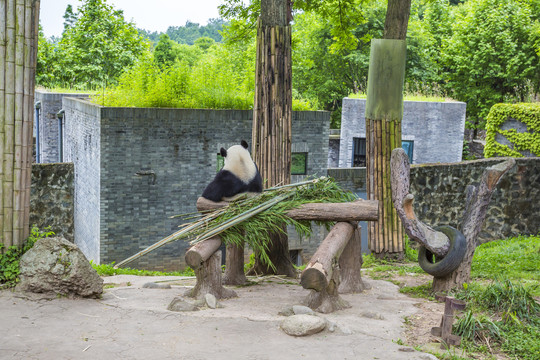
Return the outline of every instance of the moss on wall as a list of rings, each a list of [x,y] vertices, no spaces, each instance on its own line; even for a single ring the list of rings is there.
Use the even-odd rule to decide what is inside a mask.
[[[487,118],[487,128],[486,145],[484,149],[484,156],[487,158],[497,156],[501,156],[524,157],[522,152],[527,151],[537,156],[540,156],[540,103],[521,103],[519,104],[497,104],[492,107]],[[519,132],[515,129],[502,129],[502,126],[510,119],[514,119],[526,125],[527,131],[523,132]],[[510,142],[509,146],[496,141],[497,134],[504,136]]]

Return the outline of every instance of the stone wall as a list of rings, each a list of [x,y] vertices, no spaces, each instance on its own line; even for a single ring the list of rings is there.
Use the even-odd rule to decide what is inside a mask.
[[[493,158],[450,164],[427,164],[411,166],[411,193],[415,196],[414,209],[419,219],[431,226],[448,225],[459,227],[464,210],[465,198],[465,189],[470,184],[478,185],[484,169],[504,160],[504,158]],[[540,158],[521,158],[516,160],[516,166],[512,169],[501,179],[498,188],[494,191],[482,232],[479,237],[483,240],[493,240],[520,235],[535,235],[540,234],[540,170]],[[356,192],[365,191],[365,168],[329,169],[329,175],[337,178],[343,188]],[[363,246],[364,252],[368,249]]]
[[[34,121],[34,135],[39,142],[40,152],[40,163],[53,163],[62,161],[59,157],[58,144],[59,146],[59,123],[57,114],[62,108],[62,99],[67,96],[73,97],[84,98],[88,97],[88,94],[56,93],[52,93],[39,90],[35,92],[35,101],[41,103],[38,114],[39,118]],[[39,138],[36,137],[36,127],[39,123]]]
[[[182,222],[169,216],[196,211],[195,204],[203,189],[215,176],[219,150],[239,143],[241,139],[251,140],[252,111],[227,110],[107,108],[97,106],[86,101],[64,97],[66,131],[65,156],[75,164],[75,240],[87,257],[101,263],[119,262],[176,231]],[[307,176],[320,176],[326,174],[329,128],[329,112],[293,112],[292,152],[308,152]],[[189,244],[182,240],[169,244],[128,265],[134,267],[161,270],[172,270],[184,267],[184,254]],[[292,176],[293,183],[302,180],[305,176]]]
[[[50,230],[74,243],[74,223],[73,219],[74,209],[73,197],[74,199],[74,171],[73,164],[69,163],[57,163],[55,164],[33,164],[32,169],[32,173],[30,215],[30,225],[36,225],[40,230],[44,230],[50,226]]]
[[[436,102],[404,101],[404,110],[402,124],[402,139],[414,142],[412,164],[445,162],[461,162],[464,134],[466,104],[461,102]],[[352,167],[353,138],[365,138],[365,99],[357,99],[343,98],[339,163],[340,168]]]
[[[411,171],[411,191],[415,196],[415,210],[419,218],[426,223],[432,225],[447,225],[458,226],[464,211],[466,185],[479,183],[484,169],[502,161],[505,158],[493,158],[486,160],[480,160],[464,162],[459,164],[432,164],[428,166],[412,166]],[[518,158],[515,166],[501,180],[497,189],[493,194],[483,229],[480,235],[481,240],[500,239],[521,234],[526,235],[535,235],[540,234],[540,172],[540,158]]]

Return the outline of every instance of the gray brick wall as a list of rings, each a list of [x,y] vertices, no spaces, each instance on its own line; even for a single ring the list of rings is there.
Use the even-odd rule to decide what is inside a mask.
[[[59,128],[57,114],[62,108],[62,99],[67,96],[81,98],[87,98],[89,94],[56,93],[52,93],[39,90],[35,92],[35,102],[40,101],[41,105],[39,112],[39,140],[36,136],[36,128],[38,121],[34,120],[34,135],[40,143],[40,163],[55,163],[60,161],[58,149],[59,135]]]
[[[76,241],[90,259],[104,263],[121,261],[177,230],[181,222],[169,216],[196,211],[195,204],[203,189],[216,173],[217,157],[220,148],[238,144],[241,139],[251,140],[252,111],[231,110],[102,108],[85,101],[65,98],[63,106],[66,111],[66,159],[75,163],[75,233]],[[325,112],[294,112],[293,117],[293,132],[292,151],[297,152],[308,152],[308,175],[326,175],[328,144],[329,113]],[[133,267],[162,270],[180,269],[184,264],[184,254],[188,244],[181,240],[165,246],[129,264]],[[293,176],[292,182],[302,180],[306,176]]]
[[[403,140],[414,140],[413,164],[445,162],[459,162],[462,158],[463,139],[465,120],[466,104],[461,102],[435,102],[405,101],[402,128]],[[343,98],[340,150],[339,157],[339,167],[352,167],[353,137],[365,138],[365,99],[357,99]]]

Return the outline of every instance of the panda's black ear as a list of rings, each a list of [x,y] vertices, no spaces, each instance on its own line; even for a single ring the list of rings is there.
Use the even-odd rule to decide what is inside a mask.
[[[248,143],[244,140],[243,141],[242,139],[241,144],[245,149],[248,149]]]
[[[222,147],[220,150],[220,152],[221,156],[225,158],[227,155],[227,150]]]

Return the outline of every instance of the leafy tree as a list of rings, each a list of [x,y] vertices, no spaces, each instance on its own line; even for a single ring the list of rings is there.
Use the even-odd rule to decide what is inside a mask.
[[[217,19],[210,19],[207,25],[201,26],[197,23],[187,21],[184,26],[169,27],[166,32],[173,41],[183,44],[193,45],[198,38],[205,37],[211,38],[216,42],[222,42],[221,30],[223,30],[223,26],[226,24],[224,20],[219,18]]]
[[[56,48],[55,44],[47,39],[43,33],[41,25],[39,25],[38,44],[38,48],[36,72],[36,84],[46,87],[54,87],[56,81],[55,77],[57,58]]]
[[[64,20],[64,31],[65,31],[70,28],[73,27],[77,20],[77,15],[76,11],[75,13],[71,4],[68,4],[66,8],[65,12],[63,16]]]
[[[205,37],[201,37],[196,40],[195,39],[194,45],[200,48],[201,50],[206,51],[215,44],[215,40],[211,38],[204,36]]]
[[[154,59],[159,68],[164,69],[162,68],[170,67],[176,61],[177,55],[173,48],[175,44],[169,37],[167,34],[161,34],[159,41],[156,46],[154,50]]]
[[[78,20],[73,26],[66,29],[58,46],[58,57],[60,70],[57,78],[66,86],[84,88],[106,86],[109,82],[114,82],[124,69],[132,65],[149,46],[139,34],[134,25],[125,21],[121,10],[115,10],[104,0],[81,0],[82,4],[80,8]]]
[[[528,94],[540,88],[540,69],[538,49],[534,42],[534,30],[538,25],[538,13],[533,12],[534,7],[538,8],[538,1],[506,0],[470,0],[456,8],[452,28],[453,36],[442,40],[442,62],[447,91],[456,99],[467,102],[469,125],[474,128],[484,128],[484,121],[491,106],[496,103],[508,101],[525,101]]]

